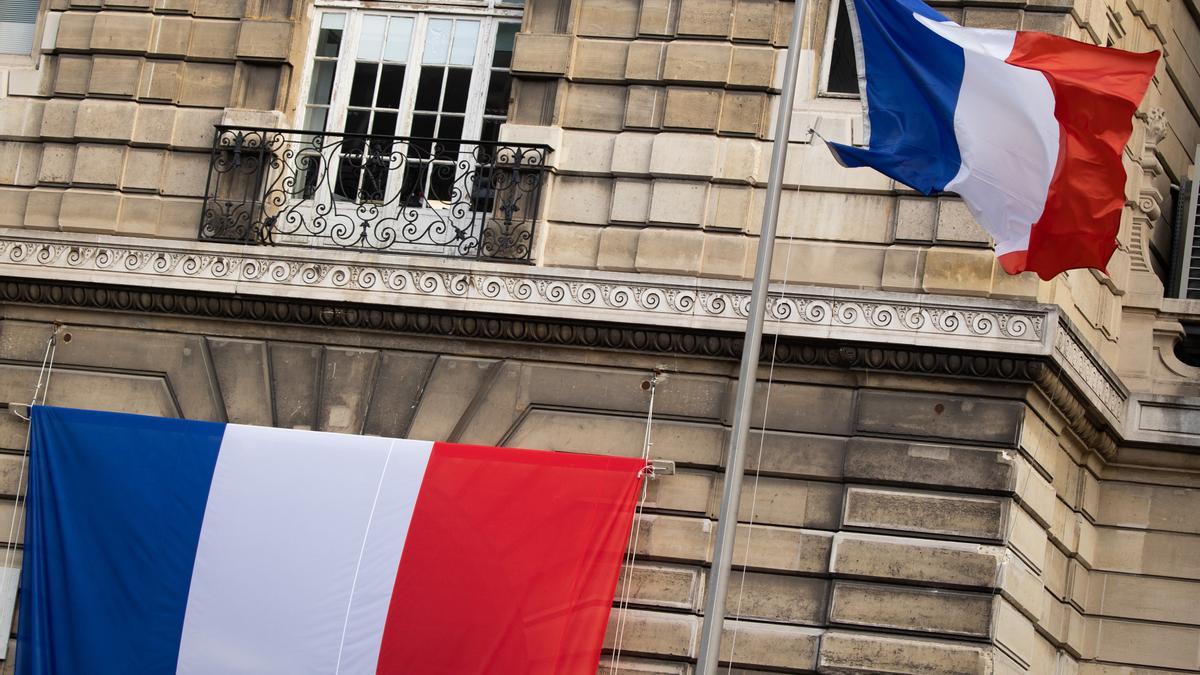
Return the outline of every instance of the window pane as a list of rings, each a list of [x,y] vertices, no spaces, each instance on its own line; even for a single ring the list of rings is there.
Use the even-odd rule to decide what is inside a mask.
[[[464,118],[456,116],[442,116],[437,135],[438,139],[450,139],[457,140],[461,139],[464,125]]]
[[[362,21],[357,58],[361,60],[378,61],[381,54],[387,22],[386,17],[375,15],[364,15]]]
[[[311,131],[324,131],[328,113],[328,109],[323,107],[309,107],[306,112],[303,129]]]
[[[432,115],[414,115],[412,121],[410,136],[418,138],[431,138],[434,136],[436,120],[436,116]]]
[[[376,82],[376,76],[378,69],[378,65],[374,63],[364,63],[360,62],[355,64],[355,70],[351,88],[349,104],[355,106],[370,106],[372,101]]]
[[[396,126],[398,115],[394,112],[376,112],[374,115],[374,121],[371,130],[372,135],[393,136],[396,132]],[[383,147],[378,144],[374,144],[378,147]]]
[[[844,2],[839,2],[833,44],[830,53],[829,75],[826,90],[833,93],[859,94],[859,87],[856,60],[852,31]]]
[[[492,71],[485,104],[485,114],[507,116],[511,84],[511,77],[509,73],[504,71]]]
[[[398,108],[401,96],[405,72],[405,65],[399,65],[385,64],[382,69],[376,101],[376,106],[383,108]]]
[[[493,119],[484,119],[481,136],[481,140],[494,142],[498,140],[499,132],[501,121]]]
[[[453,43],[450,55],[450,63],[456,65],[473,65],[479,29],[479,22],[459,20],[455,24]]]
[[[347,120],[344,132],[348,134],[364,134],[368,132],[370,116],[369,111],[352,110],[347,113]],[[347,138],[346,145],[347,148],[355,148],[356,151],[361,148],[361,143]]]
[[[321,28],[318,34],[316,50],[316,57],[338,57],[342,36],[342,30],[346,15],[338,13],[326,13],[322,15]]]
[[[469,91],[472,70],[467,68],[450,68],[447,77],[442,108],[443,112],[465,112]]]
[[[441,93],[444,68],[424,66],[421,70],[415,106],[416,110],[437,111]]]
[[[308,102],[316,104],[328,104],[331,98],[333,83],[337,65],[335,61],[316,61],[313,68],[312,81],[310,87]]]
[[[393,17],[389,19],[387,35],[383,56],[384,60],[396,62],[407,62],[410,48],[413,19],[406,17]]]
[[[444,19],[432,19],[428,23],[423,58],[423,63],[430,64],[445,64],[449,53],[451,31],[453,21]]]
[[[519,29],[519,24],[513,23],[503,23],[499,25],[498,30],[495,50],[493,56],[492,68],[508,68],[511,66],[512,54],[514,46],[515,36]]]

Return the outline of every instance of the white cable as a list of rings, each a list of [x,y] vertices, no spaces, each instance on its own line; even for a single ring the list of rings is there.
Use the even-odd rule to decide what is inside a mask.
[[[628,607],[633,567],[636,561],[636,550],[640,533],[641,517],[648,492],[648,479],[644,479],[642,485],[641,494],[634,510],[634,520],[627,546],[625,560],[627,562],[625,576],[621,591],[621,599],[618,605],[618,613],[614,652],[611,659],[609,673],[614,675],[619,664]],[[648,467],[650,450],[652,445],[651,434],[656,387],[658,377],[656,372],[650,379],[650,398],[645,428],[642,458]]]
[[[741,616],[741,608],[750,553],[763,453],[779,339],[782,327],[782,315],[776,312],[775,327],[760,431],[760,441],[755,466],[745,550],[741,567],[737,599],[735,605],[729,662],[726,673],[732,673],[738,632]],[[782,287],[777,302],[781,302],[787,298],[788,292],[791,255],[794,248],[789,241],[785,262]]]

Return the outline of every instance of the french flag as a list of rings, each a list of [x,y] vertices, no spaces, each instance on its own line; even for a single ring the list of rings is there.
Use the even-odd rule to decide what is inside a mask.
[[[27,524],[16,671],[19,675],[337,674],[595,673],[645,463],[640,459],[444,444],[43,407],[33,408]]]
[[[869,166],[922,193],[956,192],[995,241],[1000,264],[1010,275],[1030,270],[1047,280],[1070,268],[1104,269],[1114,250],[1125,198],[1125,172],[1120,156],[1132,130],[1131,118],[1144,95],[1157,64],[1158,52],[1139,54],[1096,46],[1037,32],[963,28],[917,0],[846,0],[854,33],[868,142],[866,148],[829,143],[840,162],[849,167]]]

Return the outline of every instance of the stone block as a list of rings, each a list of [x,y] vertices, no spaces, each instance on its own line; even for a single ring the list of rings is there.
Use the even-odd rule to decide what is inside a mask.
[[[236,56],[240,60],[258,60],[283,61],[287,59],[291,50],[293,23],[289,21],[255,20],[244,20],[239,22]]]
[[[0,187],[0,227],[24,227],[28,199],[31,191],[23,188]]]
[[[663,118],[663,126],[667,128],[692,129],[711,131],[716,129],[720,117],[722,96],[720,90],[668,87]]]
[[[184,63],[175,61],[148,61],[142,71],[142,80],[139,86],[139,98],[144,100],[155,101],[175,102],[179,96]]]
[[[950,536],[957,538],[999,541],[1004,538],[1009,500],[1005,498],[896,490],[858,486],[848,486],[846,493],[843,523],[846,528],[927,533]]]
[[[132,138],[137,108],[137,104],[131,101],[115,101],[95,99],[88,99],[78,103],[78,113],[73,135],[81,140],[108,141],[126,141]]]
[[[202,150],[210,151],[215,137],[215,126],[221,118],[221,110],[178,108],[175,114],[171,141],[171,146],[176,149]]]
[[[132,98],[137,94],[141,75],[142,59],[133,57],[98,56],[94,57],[91,69],[88,90],[92,95],[122,98]]]
[[[738,0],[734,9],[732,29],[732,37],[736,40],[766,42],[771,39],[774,28],[776,10],[778,3],[774,0]]]
[[[678,5],[669,0],[642,0],[638,23],[638,33],[645,36],[670,37],[674,35],[674,24],[677,17],[677,11]]]
[[[37,184],[43,152],[44,144],[36,143],[5,141],[0,141],[0,185],[32,187]]]
[[[805,481],[759,476],[757,488],[758,499],[754,498],[755,488],[753,478],[746,478],[738,515],[739,521],[767,525],[775,525],[833,530],[837,528],[842,499],[842,489],[840,485],[822,481]],[[714,518],[718,517],[719,493],[724,483],[718,478],[714,483],[707,514]]]
[[[995,265],[993,273],[992,286],[990,297],[1034,301],[1038,301],[1041,283],[1035,272],[1027,272],[1016,275],[1010,275],[999,265]]]
[[[570,35],[557,34],[517,33],[513,54],[512,71],[518,73],[549,75],[562,75],[566,73],[571,59],[572,39]]]
[[[994,638],[997,645],[1024,668],[1028,668],[1035,661],[1037,650],[1037,636],[1032,621],[1020,613],[1009,602],[998,598],[994,620]]]
[[[765,133],[765,119],[767,107],[767,95],[760,93],[745,93],[729,91],[725,93],[722,104],[718,130],[723,133],[752,136],[758,136]]]
[[[698,230],[644,229],[639,237],[635,268],[641,272],[651,272],[697,274],[700,269],[704,235]]]
[[[162,181],[162,194],[170,196],[203,197],[208,174],[210,158],[208,154],[184,152],[172,152],[167,160]]]
[[[924,251],[916,247],[897,246],[893,245],[886,250],[880,287],[884,290],[905,291],[917,291],[920,287],[921,270],[923,265]]]
[[[13,97],[2,97],[0,101],[0,138],[18,140],[32,140],[42,135],[43,124],[47,102],[37,100]],[[56,105],[75,107],[78,103],[71,101],[55,101]]]
[[[813,625],[820,625],[824,622],[826,610],[826,600],[829,590],[828,581],[822,579],[784,575],[747,572],[743,580],[740,575],[728,589],[727,604],[731,612],[736,608],[740,609],[739,615],[743,619],[769,621],[775,623]]]
[[[579,39],[575,44],[575,52],[571,62],[571,76],[573,80],[590,81],[622,82],[625,78],[628,43],[623,41]]]
[[[678,36],[701,36],[726,37],[730,36],[733,13],[733,0],[681,0],[677,31]]]
[[[90,50],[94,23],[97,15],[90,12],[67,12],[60,15],[55,40],[55,49],[69,51],[85,51]]]
[[[124,160],[125,147],[120,145],[83,143],[77,146],[73,178],[72,183],[76,185],[103,187],[115,187],[120,183]]]
[[[153,18],[151,14],[132,12],[102,12],[96,15],[90,42],[90,50],[109,53],[145,53],[149,49],[151,33],[153,26]]]
[[[43,188],[39,187],[29,191],[26,207],[24,227],[31,228],[53,230],[60,230],[59,216],[63,192],[61,189]]]
[[[646,222],[649,210],[651,181],[631,179],[615,179],[614,184],[614,189],[609,220],[612,222],[642,224]]]
[[[188,57],[199,59],[228,61],[236,58],[240,22],[217,20],[198,20],[193,20],[188,50]]]
[[[776,52],[773,48],[763,47],[738,46],[733,48],[728,78],[728,83],[732,86],[760,89],[769,89],[773,82]],[[775,2],[765,3],[773,6]],[[746,4],[744,0],[739,6]],[[750,0],[753,4],[756,0]]]
[[[624,127],[629,128],[658,129],[662,124],[663,112],[665,105],[665,97],[664,90],[658,87],[648,86],[629,86],[628,95],[624,119]]]
[[[128,234],[140,236],[156,236],[160,220],[162,201],[160,197],[125,195],[122,200],[121,209],[118,224],[118,231],[123,234]]]
[[[600,229],[593,227],[572,226],[556,223],[546,223],[547,227],[544,261],[547,266],[573,267],[588,268],[594,267],[598,255],[599,237]]]
[[[656,135],[648,133],[630,132],[618,134],[614,142],[611,170],[614,175],[622,176],[643,177],[649,173],[653,146]]]
[[[1011,548],[1036,571],[1041,571],[1045,564],[1048,539],[1046,531],[1018,505],[1013,504],[1008,515],[1007,538]]]
[[[43,147],[43,151],[38,172],[38,182],[45,184],[67,184],[71,182],[74,169],[76,146],[67,144],[53,143],[46,143]]]
[[[743,552],[746,557],[746,564],[749,569],[814,574],[828,573],[832,538],[831,533],[818,531],[755,524],[752,529],[749,525],[740,524],[735,534],[735,550]],[[752,541],[753,547],[747,547],[747,541]],[[706,560],[711,561],[711,549]]]
[[[747,231],[753,200],[753,189],[747,186],[714,185],[711,190],[711,207],[706,227],[743,232]]]
[[[88,89],[91,76],[92,61],[91,57],[62,54],[57,57],[57,67],[53,87],[54,93],[60,96],[84,96]]]
[[[194,16],[208,18],[239,19],[246,16],[247,0],[199,0],[195,3]]]
[[[1140,664],[1158,668],[1169,668],[1192,671],[1200,668],[1200,661],[1197,656],[1200,651],[1200,631],[1191,626],[1167,626],[1109,619],[1098,619],[1099,627],[1098,658],[1105,661]],[[1133,672],[1153,672],[1140,669]]]
[[[621,635],[622,650],[631,653],[654,654],[679,657],[692,656],[697,644],[700,618],[696,616],[663,613],[637,609],[629,609],[624,612]],[[615,649],[617,612],[610,614],[608,630],[604,639],[604,647],[610,650]]]
[[[571,83],[567,89],[567,95],[562,117],[564,127],[573,128],[618,131],[624,126],[626,90],[624,86],[617,86]]]
[[[615,601],[626,601],[634,605],[649,606],[694,611],[701,606],[701,594],[704,582],[703,573],[696,567],[669,564],[639,563],[632,566],[623,566],[618,580]]]
[[[927,444],[914,442],[864,438],[851,438],[846,446],[845,471],[846,478],[869,483],[896,483],[935,488],[949,487],[996,492],[1014,491],[1017,472],[1017,460],[1008,452],[989,449]]]
[[[964,10],[963,19],[960,25],[975,28],[1010,30],[1019,29],[1022,11],[1015,8],[1003,8],[971,7]]]
[[[173,135],[176,110],[173,106],[145,105],[137,106],[135,121],[131,138],[132,142],[137,145],[166,146],[170,144]]]
[[[187,53],[191,33],[192,19],[185,17],[163,16],[156,18],[149,52],[159,56],[184,57]]]
[[[878,285],[881,274],[885,249],[873,246],[854,246],[811,241],[793,241],[777,244],[773,257],[772,280],[833,286],[861,288],[872,288]],[[762,214],[761,191],[756,191],[756,200],[751,213]],[[752,229],[757,227],[759,220],[755,218],[751,221]]]
[[[154,7],[156,11],[167,13],[177,13],[184,14],[191,13],[195,7],[196,0],[154,0]]]
[[[716,177],[723,181],[745,183],[754,183],[761,177],[758,170],[761,160],[760,143],[750,139],[722,139],[719,159],[717,165]]]
[[[862,392],[859,399],[859,413],[856,430],[873,434],[924,437],[941,441],[952,440],[976,441],[1014,447],[1018,439],[1023,417],[1023,404],[1013,401],[979,399],[949,395],[918,394],[877,390]]]
[[[606,132],[564,131],[562,135],[562,141],[559,147],[557,168],[562,173],[577,174],[606,175],[610,172],[615,135]]]
[[[116,233],[120,208],[121,195],[116,192],[70,189],[63,193],[59,215],[60,228],[65,231]]]
[[[149,10],[152,6],[152,0],[104,0],[104,6],[117,8],[141,10]]]
[[[628,271],[635,271],[635,263],[638,238],[641,230],[629,228],[608,227],[601,230],[597,259],[597,268],[603,270]]]
[[[121,181],[122,188],[127,191],[157,192],[162,181],[162,174],[166,158],[166,151],[158,149],[132,148],[126,154],[125,165]]]
[[[561,176],[555,181],[547,210],[547,219],[558,222],[574,222],[601,225],[608,223],[612,188],[611,180],[601,178]]]
[[[830,622],[873,629],[896,630],[977,638],[990,637],[993,596],[989,594],[949,591],[942,589],[923,589],[842,581],[835,581],[830,604]]]
[[[664,55],[667,45],[661,42],[636,41],[629,43],[624,76],[628,81],[643,82],[658,84],[661,80]]]
[[[934,237],[938,206],[937,200],[923,197],[899,197],[897,201],[895,234],[894,238],[898,241],[931,242]]]
[[[649,213],[649,222],[666,224],[700,226],[704,221],[708,184],[696,181],[681,181],[660,179],[654,181],[651,197]]]
[[[1039,575],[1012,551],[1006,549],[1002,557],[1003,561],[998,576],[998,582],[1004,597],[1008,600],[1020,611],[1031,619],[1036,621],[1042,615],[1046,594],[1045,586]]]
[[[818,668],[819,672],[838,673],[919,673],[926,675],[989,675],[993,672],[991,649],[985,645],[962,642],[940,641],[835,630],[830,630],[822,636]]]
[[[985,245],[991,241],[989,236],[977,222],[967,208],[963,201],[955,199],[940,199],[937,217],[937,238],[939,242],[970,243]]]
[[[577,11],[576,34],[582,37],[608,37],[631,38],[636,35],[639,9],[639,3],[635,0],[580,0]]]
[[[696,42],[674,41],[667,44],[663,68],[663,79],[669,82],[723,85],[727,80],[730,70],[731,46],[724,44],[718,44],[710,42]]]
[[[234,66],[229,64],[197,63],[185,63],[181,79],[181,86],[178,100],[181,105],[206,107],[225,108],[230,104],[234,75]],[[193,42],[197,38],[193,32]]]
[[[163,199],[160,221],[157,236],[161,237],[188,240],[194,240],[199,227],[202,209],[202,201],[198,199]]]
[[[737,235],[726,235],[706,234],[701,269],[701,275],[707,277],[738,279],[744,278],[748,257],[752,253],[748,238]]]
[[[811,671],[815,666],[822,631],[818,629],[725,619],[718,658],[723,663],[732,661],[733,664],[755,668],[784,669],[788,672]],[[732,671],[748,675],[759,671],[737,669]]]
[[[870,579],[900,580],[926,585],[986,588],[994,588],[998,586],[1005,555],[1004,547],[986,545],[845,532],[839,532],[834,535],[830,572],[839,576]]]
[[[718,139],[709,135],[693,134],[661,133],[654,136],[649,173],[657,177],[707,179],[714,175],[719,146]]]

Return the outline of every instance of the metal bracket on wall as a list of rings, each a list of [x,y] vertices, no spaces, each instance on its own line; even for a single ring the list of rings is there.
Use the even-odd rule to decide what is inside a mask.
[[[671,460],[656,459],[652,459],[644,470],[647,478],[652,479],[675,474],[675,462]]]
[[[31,405],[27,403],[9,402],[6,405],[8,411],[12,414],[26,421],[30,421],[30,411]]]

